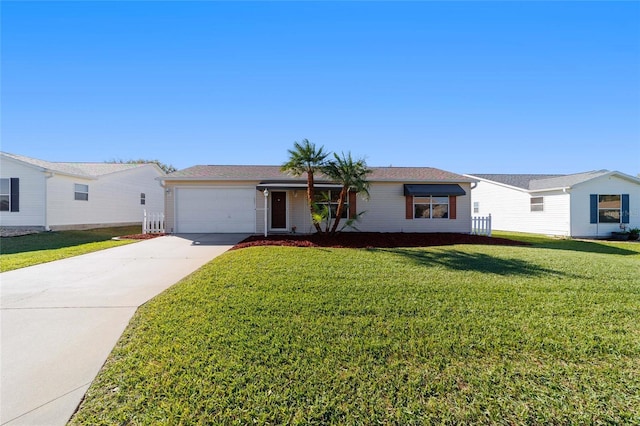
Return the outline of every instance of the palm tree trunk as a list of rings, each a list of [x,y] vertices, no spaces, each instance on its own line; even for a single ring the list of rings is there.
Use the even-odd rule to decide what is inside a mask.
[[[322,233],[321,227],[319,223],[315,221],[314,217],[315,211],[314,188],[314,177],[312,172],[307,172],[307,185],[308,183],[307,192],[308,204],[309,206],[312,222],[318,233]]]
[[[333,226],[332,226],[331,230],[331,234],[335,234],[339,224],[344,208],[345,201],[344,203],[344,201],[348,193],[348,187],[343,187],[341,190],[338,202],[338,205],[336,215]]]

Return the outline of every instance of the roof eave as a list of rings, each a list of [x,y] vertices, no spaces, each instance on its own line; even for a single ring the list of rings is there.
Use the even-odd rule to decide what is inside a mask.
[[[245,182],[274,180],[274,177],[231,178],[223,177],[191,177],[193,176],[185,177],[181,177],[161,176],[156,179],[167,182],[190,181],[241,181]],[[384,179],[369,179],[369,182],[374,183],[378,182],[389,183],[404,183],[415,182],[438,183],[474,183],[478,181],[474,179],[414,179],[416,178],[408,179],[393,179],[388,178]],[[291,182],[300,181],[300,178],[290,177]],[[285,177],[278,180],[287,180],[287,178]]]
[[[40,166],[32,163],[27,162],[17,158],[15,158],[9,155],[5,155],[4,153],[1,153],[1,156],[8,160],[13,161],[22,165],[24,165],[42,172],[51,172],[53,171],[45,167]]]
[[[96,180],[97,178],[89,175],[75,174],[54,169],[38,165],[9,156],[3,154],[3,157],[10,160],[29,167],[35,169],[44,173],[49,173],[57,175],[61,175],[65,176],[74,177],[90,180]]]
[[[563,186],[565,187],[560,187],[546,188],[531,190],[526,191],[526,192],[533,193],[545,192],[562,191],[568,191],[573,187],[571,186]]]
[[[377,182],[400,183],[418,182],[431,183],[474,183],[478,180],[470,179],[425,179],[409,178],[405,179],[393,178],[394,179],[388,178],[384,179],[369,179],[370,182]]]

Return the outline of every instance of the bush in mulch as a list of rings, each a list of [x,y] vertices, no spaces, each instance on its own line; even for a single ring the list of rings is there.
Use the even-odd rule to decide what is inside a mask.
[[[119,239],[124,239],[143,240],[152,239],[158,237],[166,235],[163,233],[155,233],[153,234],[137,234],[122,236],[116,237]]]
[[[299,235],[270,235],[266,237],[257,235],[251,236],[234,246],[231,250],[249,247],[262,246],[318,247],[349,248],[381,248],[438,246],[460,244],[504,245],[513,246],[525,246],[531,244],[523,242],[501,238],[455,233],[387,233],[354,232],[350,233],[339,233],[333,236],[321,234]]]

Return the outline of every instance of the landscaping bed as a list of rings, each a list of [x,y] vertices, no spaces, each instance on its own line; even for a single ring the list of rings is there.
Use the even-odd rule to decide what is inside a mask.
[[[460,244],[474,244],[520,246],[531,245],[528,243],[509,239],[457,233],[386,233],[364,232],[352,232],[333,235],[318,234],[296,235],[289,234],[262,236],[258,235],[250,236],[233,247],[232,250],[249,247],[264,246],[315,247],[352,248],[380,248],[440,246]]]

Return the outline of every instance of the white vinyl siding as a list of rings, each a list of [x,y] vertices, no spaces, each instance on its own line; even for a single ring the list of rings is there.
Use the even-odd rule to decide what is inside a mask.
[[[590,223],[590,194],[629,194],[629,228],[640,228],[640,185],[636,183],[614,176],[603,176],[578,185],[571,189],[571,235],[578,237],[588,237],[586,236],[599,237],[610,236],[612,232],[620,232],[620,222],[608,223]]]
[[[290,228],[296,226],[296,233],[312,233],[316,231],[312,223],[306,195],[306,188],[304,189],[289,191],[288,198],[289,220]],[[258,223],[261,222],[259,218]]]
[[[0,211],[0,225],[5,226],[27,226],[41,227],[45,226],[45,186],[46,182],[44,173],[38,168],[29,166],[15,160],[4,157],[0,157],[0,169],[1,177],[6,179],[15,178],[19,179],[19,212]]]
[[[55,227],[63,227],[79,225],[111,225],[141,223],[144,209],[151,213],[160,213],[164,211],[163,190],[156,178],[160,175],[155,167],[146,166],[102,176],[97,179],[82,179],[60,175],[56,175],[48,180],[49,225]],[[87,201],[74,201],[75,188],[75,184],[88,185],[90,194]],[[140,192],[145,192],[146,205],[140,205]]]
[[[570,214],[569,209],[570,195],[561,191],[555,191],[531,194],[526,191],[484,181],[480,181],[472,192],[473,201],[482,204],[482,216],[492,215],[492,228],[496,230],[511,231],[566,236],[570,234]],[[544,206],[542,210],[532,211],[532,201],[533,197],[538,200],[542,198]]]
[[[570,189],[531,193],[495,183],[484,181],[479,181],[472,194],[473,202],[481,202],[483,215],[492,214],[492,229],[499,230],[577,237],[594,237],[609,236],[612,232],[620,230],[620,223],[590,223],[590,194],[629,194],[629,228],[640,227],[640,185],[635,182],[612,175],[597,178],[575,185]],[[544,210],[531,212],[531,197],[543,197]]]
[[[365,212],[360,221],[356,223],[357,228],[364,232],[452,232],[469,233],[471,229],[471,192],[469,183],[458,183],[467,194],[456,197],[456,219],[442,220],[430,220],[406,219],[406,198],[404,194],[404,183],[372,182],[370,189],[370,197],[368,201],[363,199],[359,194],[357,198],[357,212]]]

